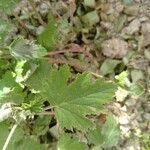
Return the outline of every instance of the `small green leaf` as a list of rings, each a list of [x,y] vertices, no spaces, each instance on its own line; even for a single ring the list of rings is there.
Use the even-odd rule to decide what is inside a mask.
[[[86,14],[87,15],[82,16],[82,20],[85,25],[90,27],[96,24],[100,21],[97,11],[92,11]]]
[[[97,125],[96,129],[89,131],[88,136],[89,142],[95,144],[97,146],[98,145],[102,145],[104,141],[104,137],[101,133],[102,127],[99,125]]]
[[[79,74],[75,80],[72,83],[68,84],[68,80],[69,80],[71,74],[69,70],[69,67],[65,66],[60,69],[61,70],[52,69],[47,62],[42,62],[38,69],[36,70],[32,76],[28,79],[26,83],[29,88],[39,91],[39,93],[43,98],[48,100],[52,106],[54,106],[56,113],[56,117],[58,121],[62,128],[66,128],[70,129],[75,128],[82,130],[86,130],[89,128],[95,127],[94,126],[93,122],[89,120],[86,116],[88,114],[96,113],[98,108],[101,108],[103,104],[104,104],[110,101],[116,90],[116,84],[112,83],[109,83],[103,80],[92,81],[91,76],[87,74]]]
[[[37,119],[36,118],[32,127],[33,131],[32,130],[33,134],[40,136],[41,135],[47,134],[46,133],[49,129],[49,124],[51,121],[52,117],[50,116],[39,116]]]
[[[13,76],[11,72],[6,72],[3,77],[0,81],[0,103],[13,102],[19,104],[23,102],[24,98],[24,93],[21,91],[23,90],[20,86],[20,85],[15,82],[15,78]]]
[[[116,18],[115,25],[115,29],[118,33],[119,32],[123,29],[124,25],[127,20],[127,16],[126,15],[122,15],[120,16],[118,17],[120,18]]]
[[[84,0],[84,5],[91,8],[94,8],[96,4],[95,1],[96,0]]]
[[[137,97],[142,95],[145,91],[144,87],[140,84],[136,83],[134,84],[132,84],[129,89],[129,90],[131,94],[132,95]]]
[[[88,137],[91,143],[94,143],[96,145],[101,145],[101,147],[106,148],[108,148],[114,146],[118,143],[120,133],[119,130],[118,126],[115,120],[112,115],[108,115],[107,120],[105,124],[100,126],[98,125],[96,129],[89,132],[89,136]]]
[[[10,52],[12,55],[13,56],[17,59],[22,60],[20,59],[24,60],[28,60],[37,58],[41,58],[47,54],[47,52],[45,48],[40,45],[37,45],[32,42],[31,42],[28,40],[22,38],[18,38],[18,39],[14,41],[12,45],[11,44]]]
[[[102,75],[106,75],[114,72],[115,67],[120,63],[121,63],[121,61],[113,59],[106,59],[102,65],[100,69],[100,73],[101,71]]]
[[[115,94],[116,96],[116,100],[121,102],[124,101],[127,96],[128,96],[129,92],[128,90],[127,92],[127,90],[120,87],[118,87],[118,89]]]
[[[131,85],[131,84],[128,78],[128,72],[126,71],[124,71],[122,72],[118,75],[114,77],[118,80],[118,84],[123,87],[125,86],[130,87]]]
[[[82,142],[81,142],[76,138],[72,138],[68,135],[70,134],[65,134],[61,136],[59,140],[58,146],[58,150],[88,150],[88,148],[86,144]]]
[[[48,24],[44,31],[39,35],[38,39],[39,43],[50,51],[54,50],[55,46],[56,46],[58,41],[57,40],[58,33],[57,30],[57,26],[54,16],[50,13],[48,17]]]

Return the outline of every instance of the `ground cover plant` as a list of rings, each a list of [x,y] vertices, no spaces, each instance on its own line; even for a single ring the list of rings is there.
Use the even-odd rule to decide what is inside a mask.
[[[123,53],[116,52],[112,57],[105,60],[100,69],[101,75],[93,71],[98,65],[98,60],[76,38],[80,39],[81,26],[86,26],[82,32],[82,40],[88,43],[90,39],[86,37],[89,29],[99,22],[99,18],[95,10],[81,16],[81,22],[75,17],[73,13],[82,14],[81,10],[75,10],[75,1],[66,1],[67,5],[62,8],[63,16],[55,10],[52,5],[45,4],[46,8],[44,7],[42,14],[38,12],[36,2],[32,0],[28,0],[27,3],[32,11],[28,14],[20,15],[17,10],[17,6],[21,2],[18,0],[0,0],[0,89],[0,148],[3,150],[24,150],[28,149],[35,150],[46,150],[50,149],[55,150],[87,150],[105,149],[115,147],[120,139],[120,132],[118,124],[114,114],[105,105],[110,104],[116,99],[119,101],[131,95],[135,97],[141,96],[145,90],[143,86],[138,83],[134,83],[130,81],[128,71],[124,71],[126,67],[118,60],[111,60],[115,57],[121,58],[126,52],[127,44],[120,40],[119,42],[122,44]],[[85,9],[90,9],[95,5],[95,1],[84,0]],[[116,66],[119,68],[113,78],[110,80],[107,75],[113,72]],[[113,39],[116,44],[118,41],[117,39]],[[109,54],[104,52],[104,56]],[[109,40],[105,43],[109,44]],[[92,67],[92,69],[87,69]]]

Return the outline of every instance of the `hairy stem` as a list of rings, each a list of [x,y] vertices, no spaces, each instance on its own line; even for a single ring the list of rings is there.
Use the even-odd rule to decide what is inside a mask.
[[[83,49],[81,48],[71,48],[69,49],[65,49],[56,51],[48,52],[48,55],[54,55],[67,52],[72,52],[73,53],[74,52],[83,53]]]
[[[67,64],[73,67],[77,68],[81,70],[85,70],[84,69],[83,67],[79,65],[66,60],[57,59],[53,58],[46,58],[51,62],[61,64]]]
[[[19,124],[15,124],[12,128],[8,136],[2,149],[2,150],[6,150],[10,141],[12,136],[16,129],[18,125]]]

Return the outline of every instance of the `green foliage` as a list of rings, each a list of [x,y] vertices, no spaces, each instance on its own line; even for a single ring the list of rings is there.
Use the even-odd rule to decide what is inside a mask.
[[[121,63],[121,61],[113,59],[106,59],[102,65],[100,69],[100,72],[104,75],[106,75],[114,72],[114,68],[115,69],[117,65]]]
[[[96,4],[95,1],[96,0],[84,0],[84,5],[91,8],[94,8]]]
[[[49,129],[48,123],[49,124],[52,118],[51,116],[39,116],[35,121],[32,127],[33,129],[33,134],[37,135],[40,136],[38,135],[42,135],[46,134],[46,133]]]
[[[46,148],[42,145],[38,143],[35,139],[28,136],[26,136],[25,137],[24,132],[21,128],[17,128],[17,129],[14,134],[14,135],[9,144],[7,150],[46,150]],[[0,123],[0,148],[1,150],[7,137],[9,133],[9,126],[5,123]]]
[[[142,95],[145,91],[144,87],[141,85],[137,83],[136,84],[132,84],[130,88],[130,91],[132,95],[138,97]]]
[[[119,131],[118,126],[115,120],[112,116],[113,115],[109,115],[107,118],[107,120],[105,124],[103,125],[97,125],[96,129],[95,130],[91,130],[89,133],[88,137],[91,143],[94,143],[95,145],[99,145],[104,148],[111,147],[117,144],[117,143],[119,139],[120,132]]]
[[[62,128],[66,127],[67,129],[77,128],[81,130],[86,130],[89,128],[93,127],[93,123],[88,119],[85,117],[87,114],[91,114],[96,112],[96,108],[101,108],[102,105],[110,101],[116,89],[116,85],[113,83],[106,83],[108,82],[102,80],[98,80],[94,82],[92,81],[90,76],[85,74],[79,74],[75,80],[72,83],[68,84],[68,80],[69,80],[71,74],[68,67],[66,66],[65,66],[59,70],[53,69],[50,68],[48,63],[44,62],[42,62],[38,69],[35,72],[27,81],[26,83],[30,88],[40,92],[40,93],[43,98],[48,100],[52,106],[54,106],[56,112],[56,116]]]
[[[47,52],[45,48],[40,45],[37,45],[32,42],[31,42],[28,40],[21,38],[19,38],[15,40],[12,44],[10,48],[10,52],[12,56],[13,56],[17,59],[28,60],[37,58],[41,58],[47,54]]]
[[[6,46],[7,46],[7,45],[9,41],[8,40],[8,36],[11,31],[12,31],[13,27],[14,26],[7,21],[2,19],[0,19],[0,48],[2,48]]]
[[[48,20],[48,24],[44,31],[39,35],[38,39],[39,45],[35,43],[35,41],[28,40],[20,36],[12,37],[13,25],[9,21],[7,14],[11,14],[16,5],[19,0],[0,0],[0,12],[2,12],[2,19],[0,19],[0,57],[4,59],[0,59],[0,121],[3,121],[9,118],[8,122],[0,122],[0,149],[2,149],[7,138],[10,135],[13,123],[19,124],[10,141],[7,148],[9,150],[43,150],[48,149],[40,143],[44,142],[49,144],[49,141],[45,141],[50,131],[51,127],[58,126],[58,130],[59,136],[52,139],[52,142],[60,136],[58,140],[58,150],[88,150],[88,144],[93,144],[100,145],[103,147],[110,147],[116,144],[118,140],[118,132],[116,122],[109,116],[106,121],[106,123],[99,126],[93,120],[92,115],[96,116],[101,111],[104,104],[109,103],[114,95],[118,85],[112,82],[108,82],[103,79],[93,79],[91,75],[84,73],[73,76],[68,66],[64,66],[57,69],[51,66],[48,62],[44,61],[47,54],[47,50],[51,51],[57,48],[61,49],[65,45],[64,43],[74,36],[72,32],[70,35],[71,27],[68,22],[69,14],[64,15],[62,20],[56,21],[53,15],[49,13]],[[88,22],[91,27],[100,21],[96,11],[93,11],[82,17],[82,21]],[[95,1],[84,0],[85,5],[92,8],[94,5]],[[82,134],[86,140],[83,141],[81,137],[76,133]],[[87,136],[88,138],[91,143],[88,143]],[[117,65],[118,61],[114,63]]]
[[[88,150],[88,148],[86,144],[82,142],[81,142],[76,138],[70,138],[72,137],[68,135],[70,134],[65,134],[61,136],[58,144],[58,150]]]
[[[38,40],[41,45],[45,47],[50,51],[52,51],[56,45],[58,41],[57,40],[58,33],[57,30],[57,25],[55,20],[52,14],[50,13],[48,17],[48,24],[44,31],[39,35]]]
[[[85,25],[89,27],[90,27],[98,23],[99,21],[99,17],[97,11],[92,11],[86,14],[87,15],[82,16],[82,20]]]
[[[135,82],[136,83],[130,82],[130,81],[128,77],[128,73],[125,71],[122,72],[122,73],[116,76],[117,81],[119,86],[117,91],[116,94],[116,98],[118,101],[122,101],[129,95],[136,97],[138,97],[142,95],[145,91],[145,89],[142,84]]]
[[[68,14],[65,15],[62,19],[58,20],[56,20],[52,14],[53,13],[49,13],[48,20],[47,28],[46,26],[44,30],[38,37],[38,42],[43,46],[49,51],[53,51],[57,49],[59,49],[63,47],[65,42],[71,38],[72,38],[72,36],[74,35],[70,34],[71,27],[69,23],[68,22]]]
[[[144,150],[150,150],[150,134],[148,133],[147,133],[143,135],[142,139],[141,139],[144,144],[143,148],[141,149]]]
[[[20,0],[0,0],[0,11],[4,13],[5,12],[6,13],[10,13],[16,6]]]
[[[13,102],[19,104],[21,104],[22,103],[24,99],[24,95],[22,91],[23,90],[20,86],[20,85],[15,82],[15,77],[12,76],[14,75],[10,72],[6,72],[3,76],[3,77],[0,81],[0,104],[8,102]]]

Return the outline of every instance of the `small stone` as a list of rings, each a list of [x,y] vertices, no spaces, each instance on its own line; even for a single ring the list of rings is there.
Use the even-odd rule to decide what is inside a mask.
[[[141,32],[142,34],[146,34],[148,31],[150,34],[150,22],[145,22],[147,23],[142,23],[141,28]]]
[[[127,114],[122,114],[124,115],[119,116],[119,122],[121,125],[125,125],[129,123],[129,120]]]
[[[41,34],[44,30],[44,27],[42,26],[40,26],[36,28],[36,33],[37,35]]]
[[[138,115],[136,118],[137,121],[139,122],[143,122],[143,119],[141,115]]]
[[[48,14],[49,8],[49,4],[47,3],[48,4],[44,3],[41,3],[40,7],[39,5],[39,11],[42,16],[46,16],[44,15]]]
[[[120,129],[123,135],[129,136],[130,127],[128,126],[120,126]]]
[[[134,83],[138,81],[139,80],[144,79],[144,76],[143,71],[134,69],[132,70],[131,71],[131,78],[133,83],[134,81]]]
[[[143,17],[139,18],[140,22],[144,22],[149,20],[149,18],[145,16],[141,16]]]
[[[119,109],[122,111],[127,112],[127,108],[124,104],[124,106]]]
[[[122,58],[126,55],[128,50],[128,45],[126,41],[125,43],[125,41],[118,38],[112,38],[112,39],[104,41],[102,45],[103,49],[102,51],[105,56],[112,58]]]
[[[132,99],[128,99],[125,103],[128,107],[134,106],[136,104],[136,100]]]
[[[146,58],[150,61],[150,49],[149,51],[148,49],[144,51],[144,54]]]
[[[143,35],[142,47],[146,47],[150,45],[150,32],[148,33],[147,33]]]
[[[134,20],[126,27],[122,30],[122,34],[123,36],[126,35],[132,35],[137,32],[139,31],[141,24],[139,20],[137,19]]]
[[[133,5],[131,6],[127,6],[124,11],[124,13],[128,14],[126,15],[137,16],[139,11],[139,6],[137,5]]]
[[[123,6],[120,2],[116,4],[116,10],[119,14],[120,13],[123,11],[124,7],[124,4]]]
[[[150,121],[150,113],[145,113],[142,115],[144,116],[142,117],[148,121]]]

